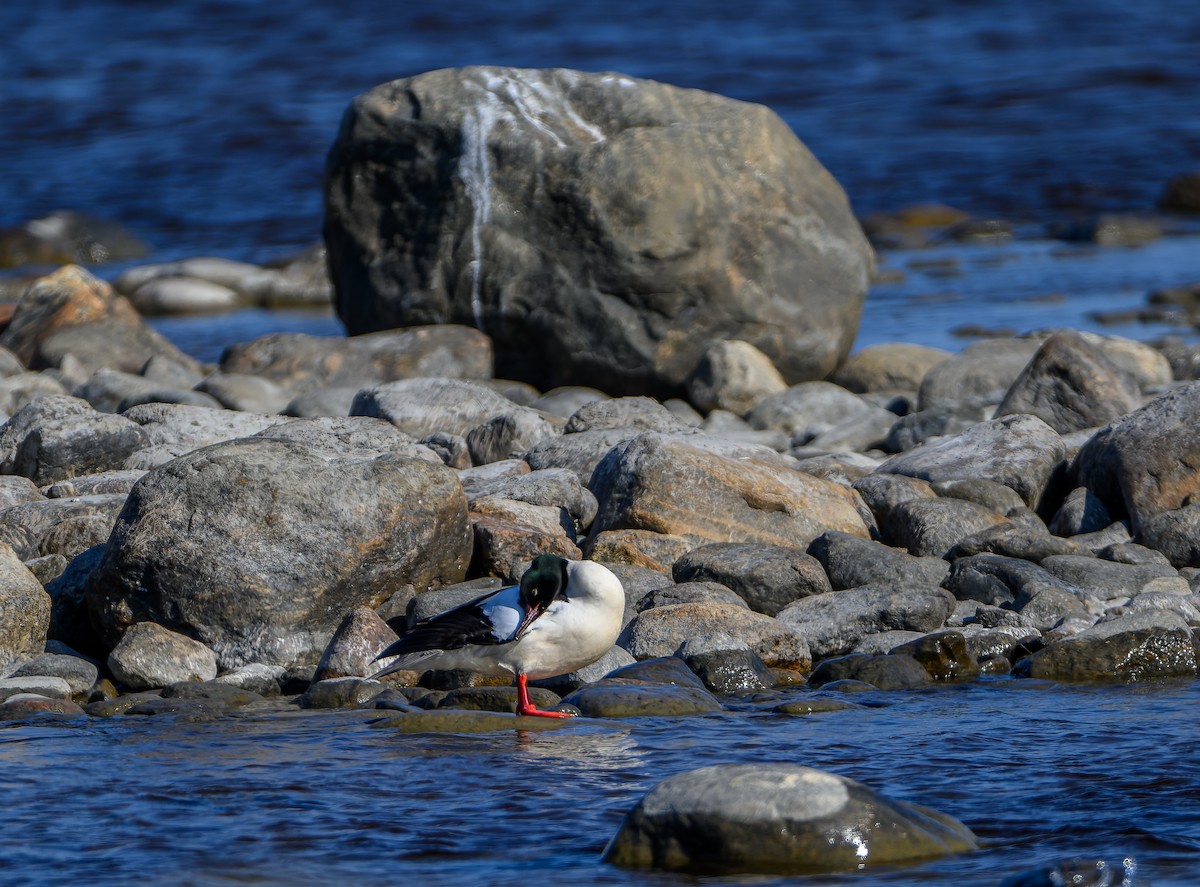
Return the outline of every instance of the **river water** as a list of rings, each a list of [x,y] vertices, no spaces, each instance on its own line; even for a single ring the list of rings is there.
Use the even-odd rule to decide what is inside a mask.
[[[715,91],[774,107],[837,176],[862,214],[934,200],[1034,229],[1079,213],[1149,211],[1170,176],[1200,166],[1200,14],[1193,0],[938,3],[930,0],[654,4],[620,2],[396,3],[42,0],[0,5],[0,226],[68,208],[119,220],[151,244],[155,261],[207,253],[260,262],[301,250],[319,238],[323,158],[347,101],[379,82],[439,67],[481,63],[611,70]],[[959,817],[981,836],[983,851],[913,868],[791,880],[785,883],[991,885],[1028,866],[1076,855],[1136,863],[1138,884],[1194,885],[1200,853],[1200,682],[1075,688],[1004,679],[933,691],[875,695],[866,709],[798,718],[752,712],[610,724],[570,723],[548,733],[412,737],[370,727],[363,713],[248,715],[204,723],[164,717],[0,726],[0,798],[6,839],[0,849],[0,884],[296,885],[767,884],[785,880],[630,874],[599,863],[600,851],[636,798],[666,775],[706,764],[784,760],[830,770]],[[1149,289],[1200,281],[1200,237],[1186,229],[1137,250],[1068,247],[1034,237],[999,246],[956,244],[883,255],[890,276],[871,292],[857,345],[896,340],[960,348],[952,329],[964,322],[1023,330],[1065,324],[1149,338],[1170,328],[1137,324],[1102,328],[1091,313],[1140,305]],[[277,329],[336,335],[341,327],[329,313],[247,311],[219,317],[155,320],[186,351],[213,361],[224,346]]]

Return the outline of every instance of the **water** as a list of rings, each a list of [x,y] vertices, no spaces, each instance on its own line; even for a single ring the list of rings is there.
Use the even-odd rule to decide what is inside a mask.
[[[1200,684],[1190,680],[1115,687],[1048,686],[1027,681],[995,680],[961,687],[854,698],[877,707],[797,717],[742,711],[692,718],[569,723],[556,731],[472,736],[402,735],[368,726],[375,713],[329,712],[245,716],[210,722],[128,716],[69,727],[38,725],[0,727],[0,798],[10,839],[0,851],[0,882],[11,885],[144,883],[154,885],[478,884],[653,885],[725,884],[880,885],[990,885],[1040,862],[1080,857],[1136,861],[1140,885],[1192,885],[1200,849],[1200,734],[1194,727]],[[787,762],[817,767],[865,782],[892,797],[931,806],[964,820],[985,845],[981,851],[912,867],[793,879],[750,876],[705,878],[623,871],[600,863],[600,853],[626,812],[649,788],[668,775],[712,763]]]
[[[842,182],[860,214],[936,199],[982,216],[1000,215],[1033,230],[1076,213],[1149,210],[1171,175],[1200,166],[1200,14],[1193,0],[938,3],[927,0],[650,4],[621,2],[395,3],[43,0],[0,4],[0,226],[68,208],[119,220],[152,245],[155,261],[207,253],[260,262],[298,251],[320,238],[323,159],[348,100],[377,83],[439,67],[484,63],[614,70],[764,103],[778,112]],[[8,838],[0,852],[3,884],[438,884],[770,884],[778,879],[630,874],[599,864],[599,853],[626,811],[646,789],[670,773],[718,762],[794,761],[860,779],[892,796],[937,807],[962,819],[984,839],[985,850],[908,870],[787,881],[806,884],[991,884],[1030,865],[1074,855],[1135,860],[1144,883],[1192,885],[1200,844],[1199,683],[1053,688],[1029,682],[998,681],[932,692],[878,695],[883,707],[797,718],[747,713],[603,726],[574,722],[555,732],[475,737],[405,737],[370,729],[359,714],[252,715],[204,724],[160,717],[0,727],[0,795]],[[1100,329],[1088,312],[1138,306],[1148,289],[1200,281],[1200,238],[1186,230],[1139,249],[1078,250],[1025,236],[1008,246],[951,245],[883,256],[904,278],[873,287],[857,345],[900,339],[956,349],[952,328],[965,321],[1024,330],[1063,324]],[[279,329],[336,335],[342,328],[329,313],[249,311],[216,317],[158,319],[155,324],[192,354],[213,361],[225,345]],[[1167,328],[1131,326],[1102,329],[1147,338]]]

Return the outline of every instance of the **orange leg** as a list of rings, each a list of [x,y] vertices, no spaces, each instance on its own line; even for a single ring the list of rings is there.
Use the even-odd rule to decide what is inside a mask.
[[[516,714],[520,716],[531,716],[557,718],[568,718],[576,716],[570,712],[548,711],[538,709],[530,700],[527,682],[527,675],[522,673],[517,675],[518,700]]]

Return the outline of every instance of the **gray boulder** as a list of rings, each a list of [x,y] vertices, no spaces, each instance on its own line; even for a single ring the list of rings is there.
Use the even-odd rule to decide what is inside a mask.
[[[904,550],[850,534],[830,530],[816,538],[807,550],[823,567],[833,589],[845,589],[885,582],[911,583],[939,585],[950,570],[947,562],[939,557],[915,557]]]
[[[24,475],[40,486],[81,474],[123,467],[127,458],[150,443],[146,433],[135,423],[124,417],[95,411],[85,400],[61,395],[47,395],[25,405],[0,428],[0,473]]]
[[[671,571],[676,582],[714,581],[736,592],[752,610],[772,616],[797,599],[830,591],[829,581],[819,562],[801,549],[770,545],[743,543],[716,543],[697,548],[675,561]]]
[[[462,580],[471,551],[465,496],[453,471],[429,462],[384,456],[375,459],[329,461],[319,452],[293,442],[247,439],[210,446],[152,471],[135,486],[113,532],[103,560],[91,578],[90,609],[112,642],[132,623],[152,620],[200,639],[216,650],[226,669],[254,661],[285,666],[317,659],[343,615],[358,605],[380,605],[396,587],[407,583],[425,589]]]
[[[1018,663],[1017,673],[1024,676],[1053,680],[1080,681],[1111,680],[1141,680],[1197,673],[1197,656],[1190,626],[1180,614],[1167,610],[1141,610],[1100,623],[1076,635],[1055,642]]]
[[[1143,407],[1108,424],[1085,443],[1076,456],[1071,469],[1078,485],[1089,488],[1117,518],[1128,514],[1135,532],[1153,515],[1181,507],[1189,495],[1200,494],[1200,435],[1195,434],[1200,425],[1200,382],[1193,382],[1179,387],[1155,399]]]
[[[106,542],[126,499],[126,494],[116,493],[51,499],[14,506],[0,511],[0,537],[9,540],[23,560],[59,553],[68,561],[95,545]]]
[[[410,324],[468,323],[493,338],[500,374],[546,387],[603,381],[611,393],[677,393],[711,341],[744,340],[763,350],[789,381],[824,377],[846,355],[854,335],[874,258],[841,189],[780,119],[765,107],[615,74],[484,67],[436,71],[385,84],[353,100],[329,156],[325,194],[325,236],[339,314],[351,334]]]
[[[813,656],[818,658],[848,653],[865,636],[888,630],[909,630],[927,632],[942,628],[954,608],[954,596],[944,589],[922,584],[900,584],[886,583],[839,591],[802,599],[791,604],[779,613],[777,620],[805,639]]]
[[[213,651],[200,642],[151,622],[140,622],[130,626],[108,656],[107,665],[114,678],[130,691],[157,689],[181,681],[205,681],[215,679],[217,672],[217,656]]]
[[[876,470],[881,473],[894,473],[923,479],[931,482],[983,478],[1008,486],[1017,492],[1028,506],[1036,508],[1054,473],[1066,455],[1066,447],[1059,435],[1041,420],[1033,416],[1015,415],[979,423],[960,434],[931,441],[887,460]]]
[[[789,764],[725,764],[706,767],[671,776],[659,783],[629,812],[603,854],[606,861],[624,867],[732,873],[745,872],[808,874],[858,869],[866,856],[873,865],[889,865],[974,850],[977,846],[974,835],[956,819],[932,809],[884,797],[861,783],[815,769]]]
[[[924,378],[919,390],[919,406],[922,411],[942,407],[962,408],[986,406],[1000,403],[1009,389],[1041,345],[1040,340],[1031,338],[1016,339],[987,339],[972,343],[961,352],[931,368]]]
[[[807,671],[811,664],[811,655],[803,637],[791,627],[773,618],[736,605],[715,603],[685,603],[643,610],[625,627],[617,643],[638,659],[674,655],[685,641],[709,634],[720,633],[744,642],[769,666]]]
[[[886,522],[880,528],[883,541],[889,545],[905,548],[912,555],[920,557],[944,557],[967,537],[987,529],[1008,523],[1004,517],[980,505],[960,499],[936,498],[932,499],[917,499],[902,503],[891,511]]]
[[[1200,567],[1200,503],[1194,503],[1182,508],[1161,512],[1144,521],[1141,527],[1140,537],[1146,545],[1161,552],[1174,567]]]
[[[894,652],[877,655],[854,653],[822,661],[809,677],[809,685],[816,688],[825,687],[840,682],[853,682],[857,684],[867,684],[878,690],[898,690],[924,687],[933,683],[933,679],[924,667],[913,656]],[[855,692],[861,692],[864,688],[855,686]]]
[[[745,416],[758,402],[787,388],[786,382],[767,356],[748,342],[728,340],[713,343],[704,354],[687,381],[687,390],[690,402],[705,413],[720,408],[740,416]]]
[[[832,382],[856,393],[876,392],[917,391],[929,371],[952,357],[952,353],[941,349],[906,343],[886,343],[866,347],[849,356],[830,378]]]
[[[1016,379],[997,408],[996,415],[1028,414],[1037,416],[1061,434],[1097,427],[1136,409],[1141,405],[1141,396],[1135,380],[1112,363],[1101,349],[1093,345],[1078,332],[1063,329],[1048,338]]]
[[[495,416],[525,410],[481,383],[455,379],[435,378],[415,378],[378,385],[359,391],[351,408],[351,416],[370,416],[388,421],[404,432],[418,438],[440,432],[465,436],[473,429]]]

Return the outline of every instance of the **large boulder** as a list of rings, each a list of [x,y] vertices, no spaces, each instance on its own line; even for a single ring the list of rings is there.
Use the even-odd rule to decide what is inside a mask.
[[[7,676],[14,664],[33,657],[43,650],[50,622],[51,599],[36,578],[24,565],[9,545],[0,542],[0,676]]]
[[[316,661],[344,614],[360,605],[377,606],[404,583],[426,589],[462,580],[471,552],[466,498],[453,471],[439,464],[387,455],[375,458],[327,460],[321,452],[287,440],[245,439],[218,444],[187,455],[149,472],[133,489],[91,583],[89,605],[111,644],[132,624],[149,620],[200,640],[216,652],[224,669],[254,661],[285,666]]]
[[[351,335],[412,324],[457,323],[472,325],[493,338],[499,374],[539,385],[592,384],[599,378],[610,393],[676,394],[711,343],[735,338],[760,348],[790,382],[824,377],[845,356],[854,338],[874,257],[839,185],[778,117],[765,107],[615,74],[480,67],[437,71],[384,84],[355,99],[345,115],[327,163],[325,236],[339,314]]]

